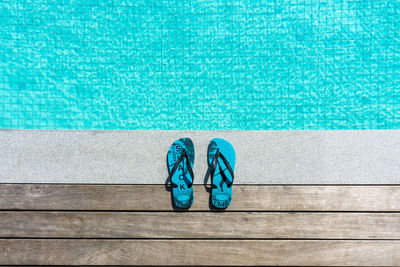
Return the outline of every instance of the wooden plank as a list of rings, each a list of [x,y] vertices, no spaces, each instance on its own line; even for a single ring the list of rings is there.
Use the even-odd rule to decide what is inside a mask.
[[[363,266],[398,266],[400,262],[400,241],[308,241],[290,240],[286,241],[276,240],[242,240],[238,241],[226,240],[90,240],[34,240],[0,240],[0,265],[50,265],[54,264],[62,265],[209,265],[301,265],[348,266],[352,265]]]
[[[172,210],[170,194],[163,185],[67,185],[45,184],[0,184],[0,209],[5,210],[103,210],[157,210],[168,211]],[[400,186],[276,186],[260,185],[254,186],[234,185],[233,201],[228,210],[235,211],[400,211]],[[209,210],[209,194],[202,185],[194,186],[195,194],[194,204],[190,210],[202,211]]]
[[[26,237],[35,238],[230,238],[273,239],[278,238],[287,239],[291,238],[300,239],[400,239],[400,213],[295,213],[245,212],[225,213],[199,212],[193,213],[157,212],[17,212],[0,212],[0,237],[22,238]]]

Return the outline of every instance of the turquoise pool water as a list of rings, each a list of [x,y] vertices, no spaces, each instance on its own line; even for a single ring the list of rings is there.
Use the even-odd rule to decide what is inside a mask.
[[[175,0],[76,1],[72,0],[2,0],[0,6],[0,128],[47,129],[240,129],[244,130],[293,129],[400,129],[400,1],[366,0],[362,1],[316,0],[279,0],[274,1],[244,0],[187,1]]]

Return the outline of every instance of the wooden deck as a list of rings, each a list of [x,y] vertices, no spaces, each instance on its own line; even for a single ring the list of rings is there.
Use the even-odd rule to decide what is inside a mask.
[[[0,184],[0,265],[215,265],[308,265],[351,266],[400,266],[400,186],[343,186],[299,186],[235,185],[232,205],[224,212],[211,211],[209,207],[209,194],[203,186],[195,186],[195,201],[193,207],[187,212],[172,211],[170,195],[163,185],[79,185],[33,184]]]

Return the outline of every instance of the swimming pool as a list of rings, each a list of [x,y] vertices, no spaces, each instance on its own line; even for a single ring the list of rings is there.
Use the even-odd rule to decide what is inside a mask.
[[[367,0],[363,1],[309,0],[263,1],[258,0],[208,1],[149,0],[87,1],[3,0],[0,5],[0,128],[29,129],[69,129],[216,130],[351,129],[400,129],[400,1]]]

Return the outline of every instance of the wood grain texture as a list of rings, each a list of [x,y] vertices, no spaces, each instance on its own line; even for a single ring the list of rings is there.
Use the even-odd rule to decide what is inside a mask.
[[[289,241],[243,240],[239,241],[223,240],[44,240],[34,240],[0,240],[0,264],[5,265],[17,264],[24,265],[124,265],[255,265],[272,265],[347,266],[351,265],[362,266],[398,266],[400,262],[400,241],[299,241],[295,240]]]
[[[27,237],[34,238],[229,238],[273,239],[277,238],[288,239],[292,238],[297,239],[400,239],[400,213],[272,213],[268,212],[264,213],[244,212],[226,213],[200,212],[193,213],[159,212],[0,212],[0,237],[23,238]]]
[[[210,212],[208,204],[209,195],[203,186],[195,186],[195,203],[189,212],[172,212],[170,193],[161,185],[96,185],[0,184],[0,239],[0,265],[156,265],[256,265],[393,266],[400,265],[400,186],[253,186],[235,185],[233,195],[233,201],[227,212]]]
[[[7,210],[114,210],[145,210],[172,211],[170,194],[163,185],[83,185],[29,184],[0,184],[0,209]],[[256,186],[234,185],[233,200],[228,210],[235,211],[400,211],[400,186],[283,186],[272,186],[264,185]],[[195,198],[191,211],[204,211],[209,210],[209,194],[202,185],[194,186]]]

